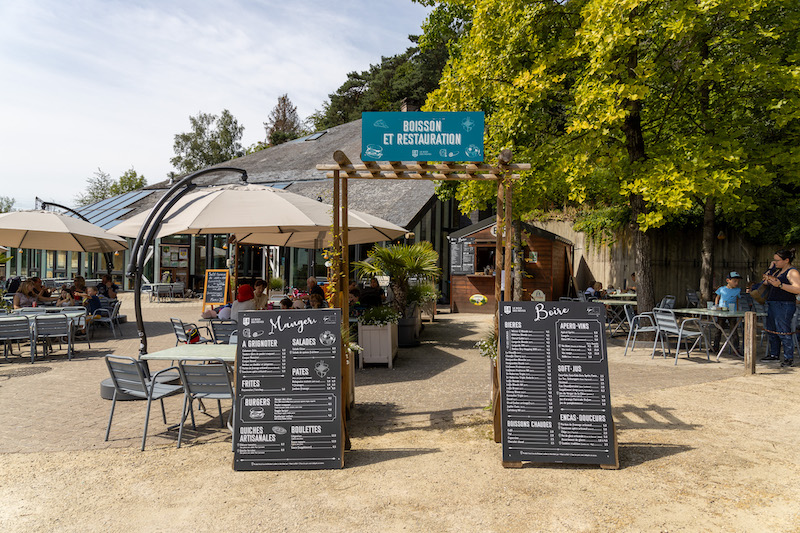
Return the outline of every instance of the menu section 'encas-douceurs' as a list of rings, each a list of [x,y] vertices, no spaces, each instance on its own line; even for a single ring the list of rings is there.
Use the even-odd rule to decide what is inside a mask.
[[[509,462],[528,461],[533,462],[617,465],[617,458],[610,398],[607,357],[604,332],[605,308],[600,304],[565,301],[553,302],[508,302],[500,304],[500,356],[503,460]]]
[[[249,311],[239,313],[236,382],[236,408],[234,430],[234,470],[250,470],[330,469],[343,467],[343,426],[341,416],[341,344],[340,339],[341,309],[320,309],[314,310]]]

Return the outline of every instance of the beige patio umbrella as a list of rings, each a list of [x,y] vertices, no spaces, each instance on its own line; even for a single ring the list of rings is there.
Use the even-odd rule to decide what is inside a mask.
[[[31,210],[27,211],[16,211],[0,214],[0,245],[16,248],[105,253],[128,249],[126,240],[99,227],[83,220],[59,213],[41,210]]]
[[[176,203],[164,219],[156,235],[160,237],[177,234],[233,234],[239,243],[316,248],[329,245],[332,222],[332,206],[280,189],[256,184],[240,185],[235,184],[204,188],[188,193]],[[390,240],[403,236],[407,230],[392,223],[371,215],[350,210],[348,240],[352,244]],[[149,215],[149,211],[137,215],[115,226],[112,231],[123,236],[136,237]]]

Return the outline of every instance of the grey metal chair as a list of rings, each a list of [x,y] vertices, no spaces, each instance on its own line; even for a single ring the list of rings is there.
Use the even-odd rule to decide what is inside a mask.
[[[31,337],[31,363],[34,363],[37,352],[36,348],[39,342],[43,340],[43,349],[45,357],[52,349],[52,344],[54,340],[60,344],[66,337],[68,359],[71,360],[72,356],[72,326],[70,320],[65,314],[57,313],[49,313],[44,315],[37,315],[33,317],[33,333]]]
[[[181,343],[189,343],[189,335],[192,330],[198,327],[192,323],[185,323],[181,320],[177,318],[169,318],[176,336],[176,346]],[[210,342],[208,338],[201,337],[198,342],[203,343]],[[211,337],[212,336],[210,330],[204,326],[204,327]]]
[[[660,303],[657,307],[661,309],[674,309],[675,307],[676,297],[672,295],[667,295],[662,298]]]
[[[636,315],[631,305],[624,305],[625,315],[629,325],[629,331],[625,346],[624,356],[626,356],[630,344],[632,352],[635,348],[636,337],[640,333],[657,333],[657,327],[652,313],[643,313]]]
[[[696,291],[692,289],[687,289],[686,292],[687,302],[687,306],[691,308],[695,308],[699,307],[700,301]]]
[[[222,411],[221,400],[231,400],[232,404],[227,423],[228,428],[232,431],[232,425],[234,406],[234,396],[231,384],[232,376],[228,365],[220,359],[211,359],[199,363],[195,362],[180,361],[178,366],[184,389],[184,398],[182,415],[178,438],[177,447],[180,448],[185,420],[187,416],[191,416],[193,429],[197,430],[192,405],[195,398],[199,401],[206,399],[217,400],[221,427],[225,427]]]
[[[654,308],[653,315],[657,329],[651,358],[654,357],[657,345],[660,340],[663,357],[666,357],[669,351],[669,336],[677,336],[677,341],[675,357],[675,364],[677,364],[682,339],[686,344],[687,359],[691,353],[698,344],[702,342],[704,345],[707,358],[710,362],[709,348],[710,344],[707,337],[706,332],[698,318],[686,319],[679,324],[672,309]],[[694,338],[694,343],[689,348],[688,341]],[[666,340],[666,349],[665,347],[664,340]]]
[[[120,301],[115,301],[109,305],[111,305],[111,309],[105,308],[98,309],[91,317],[89,321],[88,320],[90,332],[93,332],[96,327],[100,325],[106,325],[110,328],[115,339],[117,338],[115,323],[118,327],[118,316],[121,303]]]
[[[118,395],[124,394],[141,399],[147,399],[147,404],[141,450],[145,449],[146,438],[152,401],[159,400],[161,404],[162,416],[165,424],[167,424],[163,398],[177,394],[183,390],[183,386],[163,383],[159,381],[159,377],[169,371],[177,370],[174,366],[159,371],[148,378],[143,367],[140,362],[130,357],[106,355],[105,359],[114,387],[111,410],[105,437],[105,441],[108,441],[116,403]]]
[[[234,320],[214,320],[210,321],[214,344],[228,344],[229,342],[230,336],[238,331],[238,322]]]
[[[13,317],[5,318],[0,322],[0,342],[2,342],[4,347],[4,357],[7,362],[9,353],[13,354],[13,342],[16,341],[19,347],[20,341],[31,340],[31,325],[28,319],[24,316]]]

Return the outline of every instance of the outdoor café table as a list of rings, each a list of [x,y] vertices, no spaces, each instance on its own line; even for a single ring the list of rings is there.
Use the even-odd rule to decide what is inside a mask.
[[[141,356],[140,359],[145,360],[164,360],[169,361],[176,360],[199,361],[214,359],[219,359],[225,362],[230,363],[235,362],[237,345],[225,344],[197,343],[199,344],[183,344],[160,351],[146,354]]]
[[[701,308],[680,308],[672,310],[676,314],[680,314],[691,315],[706,319],[706,322],[713,324],[720,332],[725,341],[721,345],[716,358],[717,362],[726,346],[730,347],[735,355],[739,357],[743,357],[731,341],[731,337],[744,319],[746,311],[734,311],[713,309]],[[727,332],[720,322],[722,318],[735,319],[734,325]],[[765,317],[767,313],[756,313],[756,317]]]
[[[607,312],[609,331],[612,325],[616,324],[616,328],[608,334],[612,337],[621,329],[623,329],[626,322],[624,306],[629,305],[635,307],[638,305],[636,301],[605,299],[600,300],[594,300],[595,303],[600,303],[606,306]]]
[[[637,294],[633,292],[628,292],[624,293],[609,293],[605,296],[610,299],[619,299],[636,300]]]

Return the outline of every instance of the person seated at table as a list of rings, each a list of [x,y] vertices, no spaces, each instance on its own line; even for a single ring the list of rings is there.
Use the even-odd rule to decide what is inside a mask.
[[[602,283],[597,281],[592,280],[589,285],[584,294],[588,298],[599,299],[605,297],[606,293],[602,288]]]
[[[40,300],[40,296],[34,291],[34,283],[30,280],[24,280],[20,285],[17,292],[15,293],[13,301],[13,308],[18,309],[37,306]]]
[[[95,287],[87,287],[87,296],[84,300],[84,306],[86,307],[88,315],[94,315],[96,311],[102,308],[102,304],[100,299],[98,295],[98,289]]]
[[[267,285],[266,281],[262,279],[257,279],[254,284],[254,302],[256,310],[262,310],[267,309],[268,300],[269,298],[267,292]]]
[[[358,288],[354,288],[349,290],[348,295],[348,299],[350,307],[356,306],[357,305],[361,305],[361,292]]]
[[[378,282],[377,278],[373,277],[370,281],[370,287],[367,288],[361,293],[360,302],[366,308],[376,307],[382,305],[386,297],[385,292]]]
[[[75,300],[71,292],[68,287],[62,287],[59,298],[56,302],[56,306],[61,307],[75,306]]]
[[[324,292],[322,288],[317,283],[316,278],[312,276],[307,279],[307,286],[309,295],[314,294],[318,294],[324,298]]]
[[[238,287],[237,296],[231,307],[231,320],[238,320],[238,313],[242,311],[251,310],[255,310],[254,290],[249,284],[245,284]]]
[[[720,307],[724,307],[728,310],[733,311],[737,311],[737,300],[742,291],[739,287],[739,280],[743,278],[737,272],[733,271],[726,277],[726,285],[719,287],[715,292],[715,306]],[[720,325],[726,329],[730,329],[738,321],[728,318],[724,318],[720,320]],[[712,345],[713,350],[718,352],[721,338],[721,330],[717,329]],[[739,341],[738,329],[733,331],[731,338],[731,342],[738,351]]]
[[[292,309],[293,303],[291,299],[287,298],[283,298],[280,302],[280,309]]]
[[[75,298],[84,298],[88,296],[87,289],[84,277],[80,276],[76,276],[73,281],[73,285],[71,287],[71,291]]]
[[[111,299],[117,299],[117,293],[119,289],[117,285],[113,283],[111,276],[105,274],[102,276],[101,283],[97,287],[99,295]]]
[[[632,273],[631,273],[629,286],[626,287],[629,292],[636,292],[636,273],[634,272]]]
[[[31,277],[30,279],[33,283],[34,287],[34,291],[40,296],[47,298],[51,298],[51,292],[45,287],[43,285],[41,278],[37,277]],[[53,296],[53,300],[57,299]]]
[[[312,294],[309,298],[310,306],[313,309],[318,309],[326,307],[324,299],[320,295],[316,294]]]

